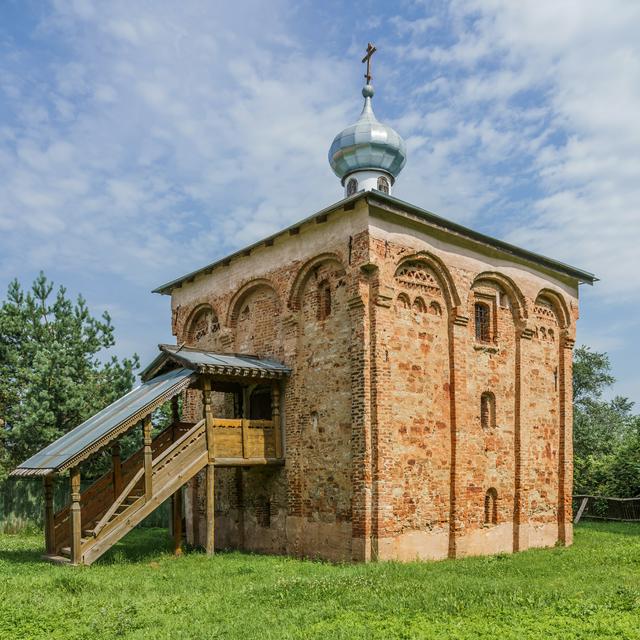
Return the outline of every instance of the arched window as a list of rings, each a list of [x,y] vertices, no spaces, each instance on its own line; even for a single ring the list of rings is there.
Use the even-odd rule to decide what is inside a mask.
[[[347,184],[347,196],[351,196],[355,194],[357,192],[358,188],[358,183],[356,179],[354,178],[350,178]]]
[[[318,290],[318,306],[317,311],[319,320],[325,320],[331,313],[332,308],[331,289],[330,284],[327,280],[320,283]]]
[[[389,182],[387,178],[383,176],[379,176],[377,180],[377,189],[382,192],[388,194],[390,190],[390,187]]]
[[[491,325],[490,308],[488,304],[482,302],[478,302],[474,304],[475,320],[475,334],[476,340],[483,342],[490,342],[491,338]]]
[[[489,488],[485,495],[484,504],[484,521],[485,525],[493,525],[497,524],[498,519],[497,502],[498,496],[495,488]]]
[[[486,430],[495,427],[496,418],[495,417],[496,411],[494,394],[490,392],[484,392],[481,396],[481,405],[480,409],[481,423],[482,428]]]

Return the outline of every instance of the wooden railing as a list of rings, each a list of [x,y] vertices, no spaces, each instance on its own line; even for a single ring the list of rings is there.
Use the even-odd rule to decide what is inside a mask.
[[[230,419],[215,418],[213,422],[214,428],[214,455],[218,458],[276,458],[276,441],[274,429],[274,422],[270,420]]]
[[[125,500],[131,493],[136,482],[141,482],[145,469],[139,469],[137,475],[119,497],[117,506],[113,506],[105,516],[94,536],[82,541],[82,556],[84,564],[91,564],[178,489],[206,465],[208,460],[205,423],[203,419],[167,448],[153,463],[150,498],[140,494],[127,506]],[[121,504],[127,507],[122,511],[117,510]]]
[[[83,529],[93,528],[113,503],[116,497],[113,479],[113,471],[110,470],[81,493],[82,517]],[[70,506],[69,504],[55,514],[54,520],[55,550],[70,545],[71,540],[71,531]],[[121,467],[122,485],[128,484],[142,466],[144,453],[144,446],[123,462]],[[172,425],[157,435],[152,442],[153,455],[159,455],[172,444],[174,436],[174,426]],[[178,434],[194,426],[187,423],[178,423],[177,428]]]

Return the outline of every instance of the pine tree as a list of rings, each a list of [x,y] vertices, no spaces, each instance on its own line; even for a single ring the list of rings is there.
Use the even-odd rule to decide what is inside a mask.
[[[79,295],[74,304],[61,285],[54,294],[54,284],[41,272],[27,293],[16,280],[10,283],[6,299],[0,307],[0,463],[0,481],[15,466],[83,421],[131,389],[134,381],[134,371],[139,365],[137,355],[119,360],[115,355],[105,362],[102,358],[104,352],[114,345],[114,329],[107,311],[99,319],[92,316],[83,297]]]

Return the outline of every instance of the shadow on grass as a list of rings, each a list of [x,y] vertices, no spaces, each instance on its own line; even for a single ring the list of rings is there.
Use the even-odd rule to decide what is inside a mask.
[[[95,564],[110,564],[144,562],[152,559],[161,554],[172,552],[172,542],[167,529],[161,528],[139,528],[133,530],[128,534],[98,560]]]
[[[23,550],[0,550],[0,562],[5,562],[15,564],[37,564],[46,561],[42,559],[42,554],[44,553],[44,549],[28,550],[21,549]]]
[[[591,530],[606,533],[636,537],[640,535],[640,522],[618,522],[582,519],[578,525],[575,525],[574,529],[577,533],[581,530]]]
[[[133,530],[98,560],[96,564],[108,564],[142,562],[147,561],[161,554],[172,552],[172,542],[166,529],[158,528],[141,528]],[[12,564],[39,564],[48,562],[43,558],[44,550],[44,540],[40,546],[18,549],[0,549],[0,561]]]

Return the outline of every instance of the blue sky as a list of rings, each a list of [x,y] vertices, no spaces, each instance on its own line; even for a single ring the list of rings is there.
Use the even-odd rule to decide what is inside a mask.
[[[409,160],[395,188],[396,196],[456,221],[598,274],[602,282],[582,288],[578,341],[610,353],[618,381],[615,391],[639,401],[640,259],[640,3],[621,0],[525,0],[357,2],[192,2],[72,0],[45,2],[3,0],[0,11],[0,288],[16,276],[27,285],[40,269],[72,293],[83,292],[96,314],[107,308],[116,324],[119,355],[137,352],[148,361],[158,342],[171,341],[169,298],[150,294],[152,288],[220,257],[340,199],[342,191],[326,160],[327,151],[335,133],[355,120],[361,107],[362,53],[369,40],[379,48],[373,62],[376,116],[394,126],[408,142]]]

